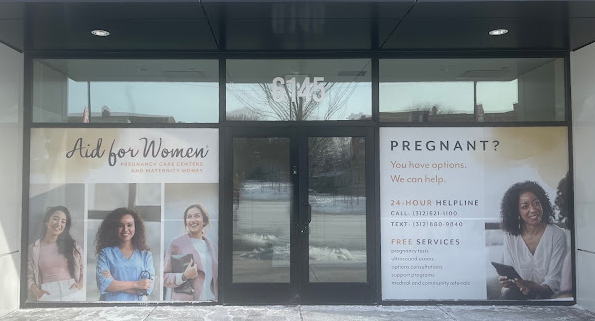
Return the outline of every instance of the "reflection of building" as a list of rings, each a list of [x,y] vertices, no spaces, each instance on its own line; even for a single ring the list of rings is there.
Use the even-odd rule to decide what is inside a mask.
[[[514,104],[514,110],[512,111],[495,113],[484,113],[482,105],[478,104],[476,110],[476,114],[464,113],[458,113],[454,112],[441,114],[436,112],[436,110],[424,110],[395,112],[382,112],[381,115],[385,121],[404,122],[475,122],[494,122],[509,121],[513,122],[519,119],[517,108],[518,104]]]
[[[176,121],[173,116],[167,116],[122,112],[111,112],[108,110],[103,110],[101,113],[97,112],[92,112],[90,118],[90,122],[111,123],[175,123]],[[83,113],[68,113],[68,122],[73,123],[82,122],[83,117]]]

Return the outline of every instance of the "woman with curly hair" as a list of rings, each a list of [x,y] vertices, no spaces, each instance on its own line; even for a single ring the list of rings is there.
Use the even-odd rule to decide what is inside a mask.
[[[70,211],[65,206],[57,206],[49,209],[46,213],[43,220],[42,231],[40,238],[30,245],[28,253],[28,262],[27,279],[28,287],[38,301],[80,301],[85,299],[83,289],[83,251],[81,247],[70,235],[70,229],[72,221]]]
[[[171,240],[165,259],[164,272],[164,286],[173,289],[171,297],[171,301],[216,301],[218,288],[217,286],[218,272],[217,246],[205,236],[205,227],[209,226],[210,218],[209,214],[201,204],[194,204],[187,207],[184,213],[184,225],[187,232]],[[172,262],[176,256],[188,255],[186,254],[192,254],[192,259],[184,271],[173,271],[174,264]],[[187,287],[184,283],[190,283]]]
[[[100,301],[142,301],[143,297],[151,293],[154,285],[153,281],[155,274],[152,255],[149,248],[146,244],[145,228],[142,220],[138,214],[132,210],[125,208],[118,208],[110,213],[103,221],[96,235],[96,253],[97,257],[96,277],[97,285],[101,293]]]
[[[550,298],[560,290],[561,272],[566,250],[566,236],[563,230],[552,224],[552,207],[547,194],[540,185],[532,181],[525,181],[513,185],[505,192],[501,205],[502,228],[506,233],[504,260],[504,264],[513,266],[522,279],[509,279],[503,275],[498,278],[502,288],[502,294],[501,299],[510,300],[543,299]]]

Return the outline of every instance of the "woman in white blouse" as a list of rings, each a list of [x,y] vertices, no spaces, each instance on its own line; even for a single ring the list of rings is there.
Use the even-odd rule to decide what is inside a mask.
[[[561,272],[566,250],[566,235],[562,229],[552,224],[552,207],[546,192],[540,185],[532,181],[525,181],[513,185],[505,192],[501,205],[502,228],[506,233],[504,259],[504,264],[513,266],[522,279],[509,279],[505,276],[500,276],[499,281],[502,287],[502,295],[499,299],[510,300],[543,299],[550,298],[559,291],[561,279]]]
[[[205,228],[209,225],[210,219],[209,215],[205,208],[200,204],[192,204],[184,211],[184,224],[187,232],[171,240],[165,259],[164,274],[164,286],[172,289],[171,300],[176,301],[213,301],[217,300],[218,288],[217,284],[218,274],[218,269],[217,246],[208,239],[205,235]],[[174,272],[172,269],[172,256],[186,255],[192,253],[192,259],[183,272],[179,271]],[[192,291],[177,291],[176,288],[180,288],[186,282],[192,282]]]

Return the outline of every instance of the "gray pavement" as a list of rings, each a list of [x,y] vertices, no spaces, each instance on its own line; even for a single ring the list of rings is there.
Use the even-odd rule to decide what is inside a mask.
[[[543,321],[554,320],[558,321],[573,320],[595,320],[595,314],[576,306],[554,307],[548,306],[446,306],[439,306],[153,306],[65,308],[29,309],[17,310],[1,318],[2,321],[33,320],[39,321],[44,320],[54,321],[61,320],[141,320],[145,321],[168,320],[214,320],[283,320],[294,321],[323,320],[327,321],[370,320],[412,320],[416,321],[427,320],[473,321],[480,320],[498,320]]]

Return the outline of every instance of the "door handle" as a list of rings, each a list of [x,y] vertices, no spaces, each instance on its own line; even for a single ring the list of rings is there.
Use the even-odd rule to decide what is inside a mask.
[[[306,202],[304,205],[306,207],[307,211],[306,222],[304,222],[304,225],[309,225],[311,222],[311,214],[312,208],[310,204]]]

